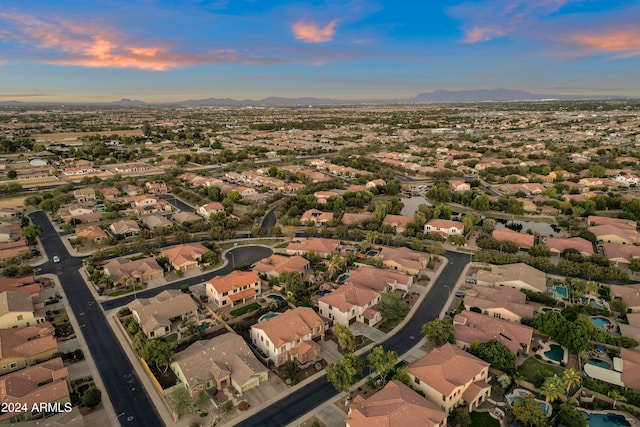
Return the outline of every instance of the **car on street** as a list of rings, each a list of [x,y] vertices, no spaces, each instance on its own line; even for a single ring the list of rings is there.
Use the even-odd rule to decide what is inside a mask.
[[[56,255],[57,256],[53,256],[53,262],[56,263],[60,263],[60,258]]]

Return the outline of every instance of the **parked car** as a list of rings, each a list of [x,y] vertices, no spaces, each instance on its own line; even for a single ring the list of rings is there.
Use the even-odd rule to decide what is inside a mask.
[[[455,296],[461,298],[465,296],[466,294],[467,293],[463,290],[458,290],[460,291],[456,291]]]
[[[478,283],[477,282],[477,280],[472,278],[467,278],[466,280],[465,278],[465,283],[474,284]]]
[[[61,260],[60,259],[57,255],[55,256],[53,256],[53,262],[56,263],[60,263]]]

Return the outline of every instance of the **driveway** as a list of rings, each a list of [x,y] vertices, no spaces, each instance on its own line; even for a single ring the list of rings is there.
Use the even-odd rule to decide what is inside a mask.
[[[359,322],[355,322],[349,326],[349,327],[355,335],[362,335],[367,337],[375,342],[379,342],[383,340],[385,333],[373,327]]]

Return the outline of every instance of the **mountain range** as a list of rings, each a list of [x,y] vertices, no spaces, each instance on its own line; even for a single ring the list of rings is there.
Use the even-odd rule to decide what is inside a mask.
[[[92,104],[70,103],[66,105],[96,105],[129,106],[159,105],[170,106],[260,106],[333,105],[396,104],[419,103],[457,103],[480,102],[504,102],[527,101],[556,100],[594,100],[617,99],[632,99],[628,97],[616,97],[577,95],[538,94],[520,90],[500,89],[482,90],[465,90],[459,91],[437,90],[433,92],[421,93],[412,98],[402,99],[362,100],[340,100],[328,98],[301,97],[297,98],[275,97],[269,97],[258,100],[247,99],[243,100],[237,100],[230,98],[217,98],[193,99],[177,102],[157,104],[125,98],[111,103]],[[45,105],[60,105],[60,103],[40,102],[24,102],[11,100],[0,102],[0,106]]]

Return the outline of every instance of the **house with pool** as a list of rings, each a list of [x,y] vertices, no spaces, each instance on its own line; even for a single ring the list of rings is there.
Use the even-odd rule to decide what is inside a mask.
[[[306,280],[310,270],[310,262],[304,258],[298,255],[290,256],[291,257],[277,254],[274,254],[269,257],[261,260],[253,266],[253,271],[258,273],[267,280],[277,277],[284,272],[298,272],[303,280]]]
[[[516,289],[505,287],[501,287],[497,288],[477,285],[469,285],[465,291],[465,295],[463,301],[465,309],[474,312],[497,318],[508,320],[514,322],[520,322],[522,318],[533,318],[536,310],[542,305],[528,302],[525,294]]]
[[[633,313],[640,312],[640,285],[636,284],[630,285],[609,285],[610,291],[610,295],[612,299],[622,300],[627,306],[627,311]]]
[[[380,299],[380,293],[372,289],[361,287],[348,283],[329,293],[321,297],[318,301],[319,314],[336,324],[340,324],[347,326],[357,322],[372,326],[378,323],[382,320],[382,316],[378,306]]]
[[[469,411],[473,411],[490,396],[491,390],[489,375],[490,364],[451,344],[446,344],[433,350],[425,356],[410,363],[406,370],[414,386],[424,392],[427,398],[438,406],[445,412],[450,413],[457,406],[464,405]]]
[[[523,289],[538,292],[546,292],[547,288],[547,277],[545,273],[524,263],[513,263],[515,264],[495,265],[491,265],[489,270],[481,270],[476,274],[477,285],[496,287],[509,287],[520,290]]]
[[[205,283],[206,294],[209,299],[214,301],[218,307],[233,306],[238,304],[242,304],[249,300],[254,299],[261,293],[261,280],[257,273],[250,271],[244,271],[236,270],[225,276],[217,276]]]
[[[422,270],[426,269],[430,259],[430,255],[423,252],[415,251],[405,247],[391,248],[393,247],[383,247],[378,256],[381,258],[383,266],[389,269],[398,271],[412,275],[418,275]]]
[[[492,339],[495,339],[503,344],[513,353],[517,356],[522,355],[528,355],[533,336],[533,328],[521,324],[468,311],[464,311],[455,316],[453,321],[454,327],[454,335],[457,345],[464,349],[468,348],[473,342],[486,342]]]
[[[397,290],[407,291],[413,285],[413,276],[398,272],[364,265],[361,265],[355,270],[351,272],[345,281],[346,285],[350,283],[357,286],[372,289],[378,292],[385,292]]]
[[[593,357],[588,359],[584,366],[584,370],[585,374],[592,378],[623,387],[640,390],[640,353],[630,350],[624,348],[620,348],[620,356],[612,359],[610,364],[608,359]]]
[[[620,328],[620,335],[628,337],[634,339],[638,342],[640,342],[640,313],[627,313],[627,318],[628,324],[618,323],[618,327]],[[640,349],[640,345],[634,349],[636,350]]]

